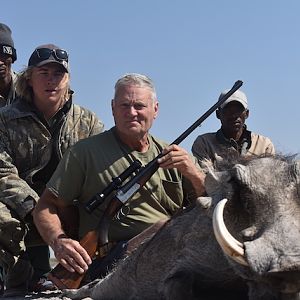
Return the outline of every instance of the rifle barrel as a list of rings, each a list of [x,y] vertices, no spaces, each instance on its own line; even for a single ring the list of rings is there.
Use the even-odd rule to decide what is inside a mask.
[[[170,144],[175,144],[177,145],[181,143],[187,136],[199,126],[202,124],[205,119],[209,116],[219,107],[236,91],[242,86],[243,82],[241,80],[237,80],[231,89],[219,99],[217,103],[216,103],[207,111],[196,121],[186,130],[172,143]]]

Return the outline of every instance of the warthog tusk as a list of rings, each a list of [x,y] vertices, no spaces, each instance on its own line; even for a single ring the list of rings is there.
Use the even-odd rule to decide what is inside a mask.
[[[223,199],[217,204],[214,210],[213,217],[213,227],[215,236],[218,242],[224,253],[240,264],[248,266],[244,253],[243,244],[234,238],[228,231],[224,222],[223,215],[224,208],[227,201],[227,199]]]

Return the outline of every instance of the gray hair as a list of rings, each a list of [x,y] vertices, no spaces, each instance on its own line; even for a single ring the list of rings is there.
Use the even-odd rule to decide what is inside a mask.
[[[34,67],[30,66],[31,67],[26,67],[24,70],[19,73],[17,78],[16,85],[16,92],[18,96],[28,102],[32,102],[34,97],[32,88],[29,84],[29,80],[31,79]],[[62,97],[65,103],[70,97],[72,93],[70,91],[70,80],[69,73],[65,73],[67,74],[67,79],[66,89]]]
[[[115,85],[115,92],[114,99],[120,87],[125,86],[132,85],[136,85],[136,86],[148,88],[151,92],[152,96],[151,96],[153,101],[157,101],[157,97],[156,92],[153,81],[148,77],[145,75],[140,74],[136,73],[128,73],[119,78]]]

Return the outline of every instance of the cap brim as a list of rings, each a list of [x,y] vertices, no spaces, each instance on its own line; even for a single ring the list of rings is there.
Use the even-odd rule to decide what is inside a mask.
[[[50,59],[46,59],[48,60],[44,60],[35,65],[36,67],[40,67],[50,63],[55,63],[60,65],[64,67],[64,68],[67,73],[69,72],[68,67],[68,63],[65,61],[61,61],[61,62],[56,60]]]
[[[248,107],[247,102],[246,104],[243,100],[239,99],[228,99],[219,107],[222,109],[228,104],[232,102],[237,102],[241,104],[244,108],[244,109],[248,109]]]

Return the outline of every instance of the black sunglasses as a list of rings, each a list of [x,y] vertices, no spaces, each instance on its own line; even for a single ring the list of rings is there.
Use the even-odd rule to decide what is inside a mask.
[[[40,49],[35,49],[30,58],[28,64],[29,66],[36,65],[41,62],[50,58],[51,54],[53,56],[55,60],[59,62],[64,61],[68,62],[68,55],[67,51],[60,49],[38,48]]]

